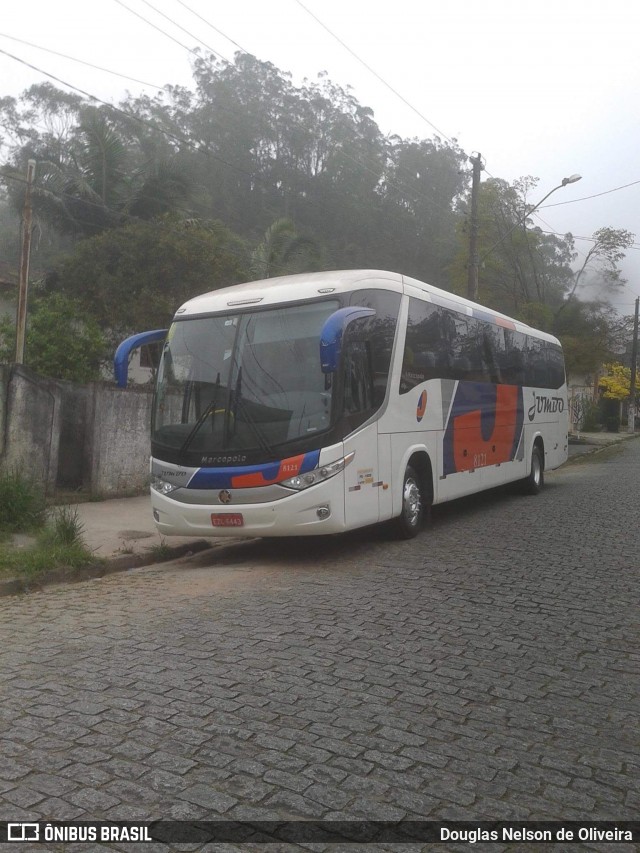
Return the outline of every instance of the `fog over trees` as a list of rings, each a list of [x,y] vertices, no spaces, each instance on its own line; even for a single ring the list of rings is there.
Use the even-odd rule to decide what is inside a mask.
[[[86,326],[94,321],[103,332],[107,352],[117,336],[167,324],[180,302],[198,293],[250,279],[321,269],[376,268],[393,270],[461,294],[466,293],[471,175],[469,157],[456,143],[436,136],[424,139],[382,135],[371,110],[323,74],[299,86],[272,64],[240,52],[232,65],[204,56],[194,63],[193,89],[167,85],[158,96],[129,97],[115,108],[42,82],[18,98],[0,97],[1,190],[0,203],[0,258],[17,271],[27,160],[38,162],[33,190],[32,288],[42,318],[48,300],[61,295],[72,327],[74,304]],[[536,194],[536,179],[527,176],[513,183],[484,175],[479,194],[479,302],[559,335],[565,345],[570,371],[592,371],[626,341],[628,325],[607,306],[607,296],[622,284],[619,265],[634,236],[602,225],[587,256],[578,263],[572,236],[543,233],[527,216]],[[585,283],[598,299],[584,300]]]

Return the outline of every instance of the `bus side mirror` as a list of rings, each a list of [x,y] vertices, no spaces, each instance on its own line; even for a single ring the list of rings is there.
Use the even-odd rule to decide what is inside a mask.
[[[323,326],[320,335],[320,357],[321,369],[324,374],[332,374],[338,369],[344,333],[349,324],[358,319],[370,316],[375,316],[375,310],[359,306],[350,306],[338,310],[328,317]]]
[[[122,388],[127,387],[129,358],[131,352],[141,346],[155,342],[164,340],[167,336],[168,330],[164,329],[139,333],[124,340],[118,347],[115,353],[114,360],[114,370],[115,380],[118,386]]]

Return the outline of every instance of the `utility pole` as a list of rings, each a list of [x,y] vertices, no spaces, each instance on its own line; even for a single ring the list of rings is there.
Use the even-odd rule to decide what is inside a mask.
[[[475,157],[471,156],[469,158],[473,165],[471,200],[470,227],[469,261],[468,270],[468,281],[467,298],[473,301],[477,301],[478,295],[478,274],[479,262],[477,244],[478,233],[479,229],[478,216],[478,199],[482,166],[481,154],[477,153]]]
[[[635,300],[635,309],[634,326],[631,361],[630,394],[627,431],[633,435],[635,428],[636,387],[636,370],[638,347],[638,328],[639,318],[640,296]]]
[[[19,274],[17,315],[16,320],[16,348],[15,363],[24,364],[24,356],[26,329],[29,269],[32,225],[31,192],[35,174],[36,160],[29,160],[27,170],[27,183],[23,211],[21,256]]]

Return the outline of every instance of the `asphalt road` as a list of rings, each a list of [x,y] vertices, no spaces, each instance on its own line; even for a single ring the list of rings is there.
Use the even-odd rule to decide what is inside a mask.
[[[0,739],[0,820],[284,818],[633,820],[640,805],[638,604],[640,441],[631,441],[548,475],[543,494],[527,498],[503,489],[435,509],[433,525],[412,542],[391,542],[376,528],[329,540],[255,541],[206,552],[188,559],[0,601]],[[632,845],[584,845],[581,850],[630,850]],[[168,849],[114,845],[111,849]]]

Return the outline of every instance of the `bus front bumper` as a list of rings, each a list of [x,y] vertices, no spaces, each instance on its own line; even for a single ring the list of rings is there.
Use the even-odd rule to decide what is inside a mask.
[[[339,474],[329,480],[277,500],[262,503],[198,504],[181,502],[151,489],[151,500],[154,519],[159,533],[164,536],[232,538],[282,536],[312,536],[338,533],[345,530],[344,487],[344,474]]]

